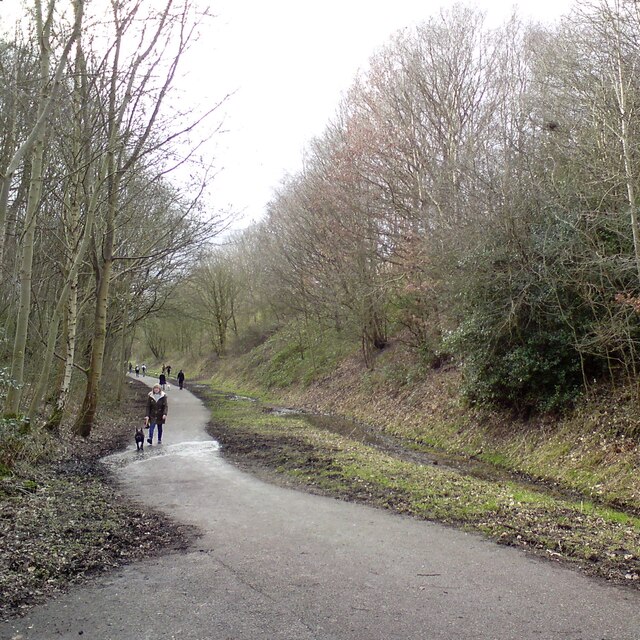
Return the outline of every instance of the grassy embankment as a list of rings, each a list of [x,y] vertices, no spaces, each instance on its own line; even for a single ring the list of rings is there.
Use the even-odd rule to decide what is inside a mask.
[[[379,356],[374,372],[364,369],[356,352],[342,356],[351,346],[332,335],[317,343],[313,353],[299,348],[292,336],[278,335],[247,355],[221,361],[212,380],[213,388],[261,397],[264,401],[350,416],[400,439],[407,449],[446,452],[479,459],[515,473],[513,481],[482,480],[441,466],[418,464],[310,425],[303,417],[278,416],[265,411],[259,403],[218,400],[213,404],[217,432],[232,457],[275,469],[279,474],[315,490],[478,531],[503,542],[530,548],[550,558],[578,563],[585,571],[639,586],[640,579],[640,502],[634,404],[628,391],[584,403],[564,419],[515,420],[512,416],[466,408],[457,394],[458,374],[455,370],[422,371],[397,344]],[[517,481],[517,473],[545,481],[537,488]],[[574,497],[555,497],[544,489],[553,484]]]

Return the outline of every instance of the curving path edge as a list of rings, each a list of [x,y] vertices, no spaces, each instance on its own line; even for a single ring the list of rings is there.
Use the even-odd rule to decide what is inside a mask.
[[[187,390],[169,389],[170,408],[162,446],[153,445],[138,455],[133,444],[124,452],[107,459],[128,495],[185,523],[198,525],[203,535],[187,550],[129,565],[31,610],[26,617],[0,624],[0,638],[18,640],[90,639],[95,640],[413,640],[638,640],[640,636],[640,593],[593,580],[553,563],[541,561],[464,532],[366,507],[268,485],[226,463],[205,430],[209,415],[204,405]],[[147,376],[143,381],[150,385],[156,380]]]

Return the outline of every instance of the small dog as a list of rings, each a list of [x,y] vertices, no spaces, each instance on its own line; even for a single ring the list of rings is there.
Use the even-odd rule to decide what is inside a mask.
[[[138,451],[142,451],[144,447],[144,431],[142,427],[136,427],[135,435],[135,439],[136,445]]]

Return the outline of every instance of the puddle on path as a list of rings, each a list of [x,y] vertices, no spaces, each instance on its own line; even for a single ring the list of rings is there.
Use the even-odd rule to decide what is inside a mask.
[[[214,440],[204,440],[206,441],[183,442],[174,444],[146,445],[143,451],[139,451],[131,448],[105,457],[101,462],[114,469],[121,468],[133,463],[146,462],[160,457],[169,456],[175,456],[188,458],[205,460],[209,458],[220,450],[220,446],[218,442]]]
[[[213,390],[211,388],[208,384],[195,383],[189,387],[194,390],[196,395],[200,394],[209,397],[223,397],[226,399],[238,401],[259,402],[257,398],[230,393]]]

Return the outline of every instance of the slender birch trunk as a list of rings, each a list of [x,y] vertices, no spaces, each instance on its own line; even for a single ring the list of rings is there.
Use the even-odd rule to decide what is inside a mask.
[[[3,178],[0,183],[0,272],[3,272],[4,260],[4,251],[8,214],[8,207],[9,193],[13,174],[6,171],[3,174]],[[12,89],[14,95],[10,102],[7,117],[5,133],[7,137],[5,148],[8,156],[11,149],[15,147],[17,136],[17,90],[18,78],[17,80],[19,66],[16,61]],[[11,157],[3,158],[3,165],[10,166]]]
[[[70,290],[66,305],[66,336],[65,340],[66,352],[63,376],[58,391],[54,408],[45,426],[50,431],[57,433],[66,409],[66,405],[70,388],[75,356],[78,310],[78,275],[77,271],[70,283]]]
[[[632,233],[636,271],[640,283],[640,229],[635,191],[635,169],[630,146],[630,128],[633,116],[633,109],[627,97],[627,91],[628,81],[624,76],[619,28],[616,24],[616,91],[618,104],[620,129],[619,134],[623,154],[626,188],[630,214],[630,222]]]
[[[48,382],[56,345],[58,331],[63,313],[73,287],[77,304],[77,285],[79,268],[86,254],[93,230],[94,207],[89,207],[82,240],[71,265],[68,276],[53,313],[49,325],[46,350],[38,383],[34,392],[28,415],[30,419],[34,418],[39,408],[45,393]]]
[[[14,383],[10,388],[5,401],[4,414],[15,415],[19,412],[24,382],[24,368],[29,316],[31,311],[31,290],[35,235],[38,209],[41,200],[45,142],[47,132],[46,119],[52,107],[53,91],[60,81],[67,57],[73,43],[79,35],[83,8],[83,0],[76,0],[76,19],[73,32],[63,53],[64,62],[60,61],[52,88],[50,84],[50,63],[51,59],[50,38],[55,0],[50,0],[47,19],[43,22],[41,1],[35,0],[37,34],[40,44],[39,97],[38,120],[29,138],[30,146],[24,144],[14,158],[4,178],[5,182],[16,168],[14,164],[19,153],[25,154],[28,149],[32,149],[31,174],[25,220],[25,227],[22,240],[22,254],[20,270],[20,298],[11,364],[11,377]],[[6,207],[3,213],[6,221]]]

